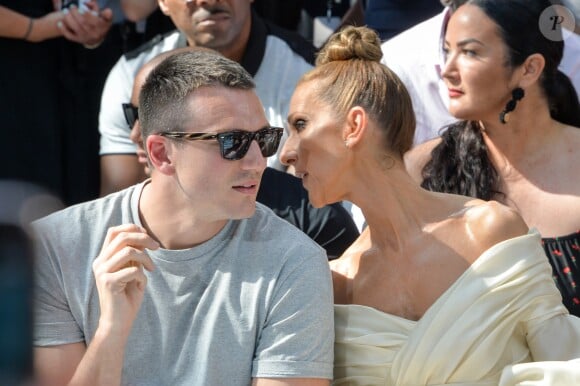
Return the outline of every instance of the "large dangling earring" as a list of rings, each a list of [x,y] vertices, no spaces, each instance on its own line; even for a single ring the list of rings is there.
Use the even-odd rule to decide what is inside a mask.
[[[499,115],[499,119],[502,124],[506,124],[509,120],[509,113],[513,111],[516,107],[518,101],[522,99],[526,95],[523,89],[517,86],[512,92],[512,98],[506,105],[503,111]]]

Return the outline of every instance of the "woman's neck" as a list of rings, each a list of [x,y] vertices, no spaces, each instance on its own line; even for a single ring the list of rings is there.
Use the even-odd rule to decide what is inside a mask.
[[[426,225],[434,221],[438,216],[442,208],[437,205],[433,205],[433,193],[425,191],[417,185],[407,173],[400,162],[392,169],[385,171],[378,167],[368,167],[362,168],[355,173],[357,177],[353,184],[353,188],[345,199],[351,201],[361,209],[370,230],[372,246],[380,250],[400,251],[404,249],[407,240],[413,240],[413,236],[423,232]],[[389,253],[390,257],[398,254]]]
[[[506,163],[516,167],[531,162],[547,148],[551,142],[559,138],[555,133],[563,126],[551,118],[548,107],[544,99],[531,95],[518,103],[515,111],[511,112],[509,122],[505,124],[500,123],[498,118],[481,121],[481,127],[483,131],[483,137],[492,161],[500,173]]]

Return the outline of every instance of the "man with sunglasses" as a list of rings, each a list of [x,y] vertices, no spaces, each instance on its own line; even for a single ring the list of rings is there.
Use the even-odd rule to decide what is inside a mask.
[[[119,106],[130,98],[134,76],[142,65],[160,53],[187,46],[210,48],[239,63],[252,75],[256,84],[256,91],[265,109],[267,120],[273,125],[282,127],[286,121],[288,104],[295,85],[300,76],[312,67],[315,48],[298,34],[284,30],[262,20],[251,8],[252,0],[157,0],[163,13],[171,18],[177,28],[174,32],[158,37],[136,50],[121,57],[109,74],[103,92],[99,117],[101,181],[101,196],[131,185],[130,178],[125,178],[125,174],[131,175],[140,167],[135,156],[136,149],[131,140]],[[284,169],[277,157],[270,157],[267,164],[276,168]]]
[[[68,208],[32,223],[37,244],[34,334],[36,375],[39,384],[151,385],[328,385],[332,375],[333,349],[333,323],[331,277],[324,251],[296,228],[274,215],[270,210],[255,201],[267,157],[277,152],[282,130],[269,125],[249,74],[238,64],[206,49],[172,54],[152,71],[140,93],[139,118],[151,169],[150,180],[101,199]]]
[[[338,257],[355,241],[359,234],[357,227],[350,213],[339,203],[330,204],[320,208],[313,207],[300,179],[288,173],[267,166],[262,177],[257,197],[257,201],[269,207],[274,213],[297,227],[326,250],[329,260]],[[175,53],[201,49],[192,47],[186,47],[162,53],[149,61],[140,68],[135,78],[130,102],[121,104],[128,126],[131,130],[130,137],[137,147],[137,158],[142,168],[138,170],[138,174],[132,177],[134,184],[141,182],[150,174],[149,162],[144,147],[138,116],[139,93],[148,75],[162,60]]]

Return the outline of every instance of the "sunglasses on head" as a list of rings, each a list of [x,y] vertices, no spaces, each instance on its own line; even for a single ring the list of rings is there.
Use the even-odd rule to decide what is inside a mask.
[[[253,132],[241,130],[235,130],[219,133],[201,133],[179,132],[162,132],[157,134],[161,136],[173,139],[186,140],[192,141],[197,140],[217,140],[219,144],[222,158],[229,160],[240,160],[246,155],[250,147],[252,141],[256,141],[260,148],[263,157],[269,157],[275,154],[279,146],[283,132],[283,128],[267,126],[257,131]]]
[[[138,107],[130,103],[123,103],[122,105],[123,111],[126,121],[131,129],[132,129],[137,119],[138,120],[139,119],[138,114]]]

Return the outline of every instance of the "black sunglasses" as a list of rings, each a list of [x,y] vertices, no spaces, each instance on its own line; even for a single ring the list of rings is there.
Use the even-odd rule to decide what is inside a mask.
[[[130,103],[123,103],[122,105],[123,111],[126,121],[128,124],[130,129],[132,129],[137,119],[138,120],[139,119],[138,114],[138,107]]]
[[[235,130],[219,133],[201,133],[179,132],[162,132],[157,134],[168,138],[188,140],[217,140],[219,144],[222,158],[229,160],[238,160],[243,158],[247,153],[250,147],[252,141],[256,140],[260,148],[263,157],[269,157],[275,154],[279,146],[284,129],[283,128],[267,126],[257,131],[252,132],[241,130]]]

